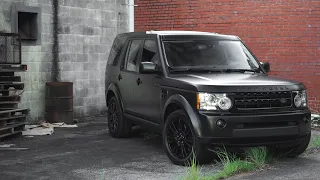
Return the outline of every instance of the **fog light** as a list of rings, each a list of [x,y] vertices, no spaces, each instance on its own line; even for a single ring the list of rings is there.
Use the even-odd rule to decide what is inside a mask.
[[[224,120],[220,119],[219,118],[216,122],[216,125],[220,128],[224,128],[226,126],[226,122]]]

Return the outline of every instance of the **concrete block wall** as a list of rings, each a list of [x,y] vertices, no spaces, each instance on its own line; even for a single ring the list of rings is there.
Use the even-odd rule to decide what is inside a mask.
[[[128,31],[128,8],[125,0],[59,0],[59,58],[60,81],[70,81],[74,83],[74,112],[76,117],[87,116],[97,114],[106,109],[104,97],[104,72],[107,59],[114,37],[119,33]],[[38,121],[44,119],[45,95],[45,83],[51,80],[53,33],[52,21],[53,17],[52,0],[0,0],[0,31],[11,32],[11,5],[16,4],[39,7],[41,8],[41,41],[38,45],[22,46],[22,59],[23,63],[28,65],[28,71],[20,74],[25,85],[25,91],[22,96],[21,108],[30,108],[30,114],[29,121]]]
[[[74,105],[76,116],[82,116],[98,113],[106,108],[104,85],[104,77],[106,64],[109,53],[114,37],[119,33],[128,31],[128,15],[127,11],[128,7],[124,5],[127,1],[115,0],[104,0],[106,1],[96,0],[87,1],[81,0],[64,0],[60,7],[60,27],[59,25],[60,59],[59,65],[61,72],[61,81],[69,81],[74,82]]]

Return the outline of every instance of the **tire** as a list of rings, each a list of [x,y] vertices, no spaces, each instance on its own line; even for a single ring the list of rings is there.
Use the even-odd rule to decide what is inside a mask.
[[[108,124],[109,132],[112,137],[117,138],[129,137],[132,129],[132,125],[131,124],[128,120],[124,118],[122,110],[120,105],[117,99],[113,95],[108,102]]]
[[[284,148],[280,146],[272,146],[268,147],[269,153],[270,151],[273,155],[277,155],[279,154],[283,155],[287,157],[296,157],[300,155],[305,152],[305,151],[308,147],[308,146],[310,142],[311,134],[310,132],[307,136],[302,139],[298,140],[298,142],[291,143],[294,145],[286,145],[288,146]]]
[[[177,165],[188,166],[192,165],[193,159],[198,164],[208,163],[210,159],[208,155],[208,151],[203,144],[200,143],[198,139],[195,135],[195,132],[190,120],[189,116],[182,110],[177,110],[170,114],[166,120],[163,130],[163,142],[165,149],[167,155],[172,162]]]

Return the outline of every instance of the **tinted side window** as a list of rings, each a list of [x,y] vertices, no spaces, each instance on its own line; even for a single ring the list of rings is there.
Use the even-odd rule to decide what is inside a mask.
[[[132,40],[129,45],[127,52],[126,61],[126,70],[131,71],[137,71],[137,65],[139,53],[140,47],[141,42],[142,44],[142,40]]]
[[[145,41],[143,49],[142,57],[141,62],[152,62],[159,65],[159,58],[157,49],[157,45],[155,40],[145,40]]]
[[[108,60],[108,64],[110,65],[114,65],[114,66],[118,64],[120,58],[119,58],[123,47],[126,40],[126,36],[118,35],[115,39],[113,43],[112,48],[111,48]]]

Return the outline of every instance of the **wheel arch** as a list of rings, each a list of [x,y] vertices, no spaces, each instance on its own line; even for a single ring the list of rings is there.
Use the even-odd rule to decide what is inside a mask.
[[[191,106],[189,102],[181,95],[175,94],[177,95],[172,95],[166,102],[164,106],[164,109],[162,115],[163,124],[164,124],[168,115],[174,111],[179,109],[183,109],[189,117],[192,125],[195,131],[197,137],[201,137],[202,136],[201,129],[201,125],[199,119],[194,110]]]
[[[119,103],[120,103],[122,111],[123,109],[123,105],[121,97],[120,91],[117,85],[113,83],[111,84],[110,84],[107,90],[106,97],[106,103],[108,107],[108,101],[109,101],[111,97],[115,96]]]

